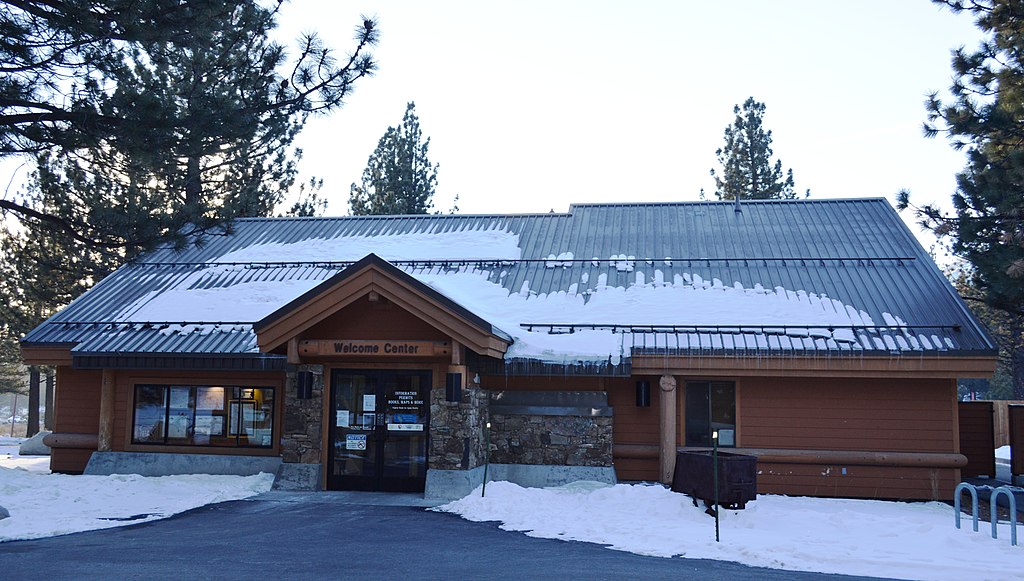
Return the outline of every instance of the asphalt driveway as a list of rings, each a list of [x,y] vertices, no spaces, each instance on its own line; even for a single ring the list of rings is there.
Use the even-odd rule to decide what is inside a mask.
[[[251,499],[208,506],[156,522],[30,541],[0,543],[0,570],[5,579],[430,579],[612,579],[757,579],[796,580],[846,577],[753,568],[732,563],[692,559],[647,557],[611,550],[595,544],[531,538],[520,533],[501,531],[495,523],[473,523],[449,514],[426,511],[415,497],[351,493],[270,493]]]

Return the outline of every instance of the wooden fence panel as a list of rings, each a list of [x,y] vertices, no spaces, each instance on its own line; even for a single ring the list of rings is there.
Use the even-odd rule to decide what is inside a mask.
[[[1011,447],[1011,458],[1010,462],[1012,475],[1020,475],[1024,474],[1024,405],[1010,405],[1008,408],[1008,418],[1009,444]]]
[[[961,471],[961,478],[980,476],[996,477],[995,462],[993,402],[987,401],[959,402],[959,419],[960,447],[961,453],[967,457],[968,463]]]
[[[1024,404],[1024,400],[993,400],[995,417],[994,416],[995,446],[996,448],[1010,444],[1009,437],[1010,432],[1008,414],[1008,407],[1014,405],[1019,405]]]

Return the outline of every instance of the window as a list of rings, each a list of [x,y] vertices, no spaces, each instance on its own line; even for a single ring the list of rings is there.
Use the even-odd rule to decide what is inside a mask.
[[[698,382],[686,382],[685,421],[685,446],[712,446],[712,433],[717,430],[719,438],[719,447],[734,447],[736,443],[735,383],[731,382]]]
[[[135,386],[135,401],[132,442],[138,444],[193,446],[253,447],[272,448],[275,404],[275,392],[274,388],[256,387],[140,384]]]

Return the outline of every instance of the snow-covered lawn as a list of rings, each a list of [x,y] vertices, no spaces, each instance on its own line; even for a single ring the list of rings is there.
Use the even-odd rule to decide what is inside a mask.
[[[961,580],[966,579],[1024,579],[1024,546],[1010,546],[1009,524],[1000,524],[998,540],[991,539],[989,525],[983,522],[978,533],[972,532],[970,517],[962,520],[964,528],[956,530],[952,508],[942,503],[907,503],[762,495],[741,511],[721,511],[721,543],[715,543],[714,519],[692,504],[688,497],[655,485],[604,485],[597,483],[581,483],[550,489],[525,488],[506,482],[489,482],[484,499],[478,489],[467,497],[436,508],[475,521],[501,521],[501,529],[525,532],[528,536],[599,543],[613,549],[654,556],[715,559],[781,569],[912,579]],[[1024,542],[1024,529],[1018,532]]]
[[[45,537],[152,521],[207,504],[245,498],[270,490],[274,475],[266,474],[245,477],[235,476],[188,475],[149,478],[135,475],[81,476],[49,474],[49,456],[18,457],[19,439],[1,438],[0,443],[0,505],[9,511],[10,517],[0,521],[0,542]]]

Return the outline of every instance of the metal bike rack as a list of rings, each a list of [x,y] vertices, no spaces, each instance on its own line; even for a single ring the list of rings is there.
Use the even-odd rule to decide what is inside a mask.
[[[1017,536],[1016,532],[1017,520],[1016,500],[1010,489],[1006,486],[1001,486],[994,489],[989,499],[991,512],[992,537],[997,539],[997,501],[1000,494],[1005,494],[1009,502],[1010,510],[1011,546],[1017,546]]]
[[[1007,497],[1010,509],[1011,546],[1017,546],[1017,513],[1016,500],[1011,490],[1006,486],[1001,486],[993,490],[989,498],[990,508],[991,534],[993,539],[997,539],[998,529],[997,505],[999,496],[1003,493]],[[961,529],[961,501],[963,492],[967,491],[971,496],[972,502],[972,509],[973,531],[978,532],[979,512],[979,504],[977,488],[973,485],[968,483],[961,483],[956,486],[954,503],[955,519],[955,525],[957,529]]]
[[[973,528],[974,532],[978,532],[979,510],[979,503],[977,489],[974,485],[965,482],[961,482],[955,489],[955,501],[954,505],[955,513],[955,525],[957,529],[961,529],[961,500],[964,489],[970,493],[972,501],[972,506]]]

